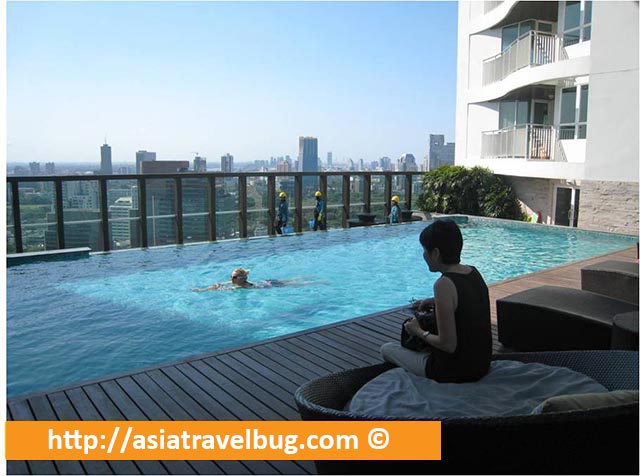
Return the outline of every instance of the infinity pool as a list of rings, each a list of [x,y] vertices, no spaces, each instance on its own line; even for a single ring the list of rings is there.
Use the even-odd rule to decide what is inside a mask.
[[[432,296],[432,286],[437,276],[428,272],[417,237],[426,222],[394,226],[382,226],[208,244],[92,255],[81,260],[27,264],[7,269],[7,306],[8,396],[14,396],[187,357],[265,339],[407,304],[412,297]],[[489,283],[632,246],[636,237],[484,219],[472,219],[461,227],[464,239],[463,262],[476,265]],[[250,281],[301,277],[321,283],[307,286],[196,293],[190,289],[229,279],[232,268],[240,266],[251,269]]]

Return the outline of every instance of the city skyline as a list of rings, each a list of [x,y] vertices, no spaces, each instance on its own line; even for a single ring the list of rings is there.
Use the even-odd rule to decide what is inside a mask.
[[[194,150],[213,161],[230,151],[239,164],[286,154],[296,158],[298,136],[319,137],[319,158],[332,150],[334,162],[363,159],[369,161],[411,153],[420,160],[428,151],[428,133],[438,132],[453,138],[455,121],[455,67],[457,4],[444,2],[403,3],[219,3],[129,2],[115,3],[9,3],[7,9],[7,159],[11,162],[86,162],[96,160],[96,144],[105,137],[112,148],[112,163],[133,161],[138,150],[155,150],[158,160],[192,159]]]

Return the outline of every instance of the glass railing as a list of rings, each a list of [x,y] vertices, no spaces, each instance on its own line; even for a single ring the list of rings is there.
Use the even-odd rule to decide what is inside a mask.
[[[391,196],[400,195],[404,208],[413,208],[422,188],[421,172],[372,172],[324,172],[312,173],[290,172],[200,173],[191,172],[171,174],[7,177],[7,253],[17,253],[88,247],[94,252],[274,235],[277,197],[281,191],[287,193],[289,208],[289,225],[296,232],[306,232],[313,217],[316,190],[322,191],[326,207],[328,228],[346,228],[359,213],[375,213],[378,221],[383,221]]]
[[[557,131],[553,126],[532,124],[520,124],[493,131],[486,131],[482,133],[481,158],[518,158],[532,160],[546,160],[563,161],[562,156],[556,153],[557,145]]]
[[[552,34],[535,31],[530,31],[513,42],[502,52],[483,61],[483,86],[497,82],[502,80],[514,72],[528,66],[538,66],[558,61],[557,52],[559,49],[559,41],[557,36]]]

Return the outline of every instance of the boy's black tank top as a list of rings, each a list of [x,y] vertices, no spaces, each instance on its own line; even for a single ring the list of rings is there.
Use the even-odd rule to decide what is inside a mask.
[[[481,275],[474,266],[469,274],[449,273],[442,273],[453,282],[457,290],[458,304],[455,313],[455,320],[457,339],[457,347],[453,353],[448,353],[435,348],[427,359],[426,370],[426,376],[439,382],[466,382],[475,381],[487,374],[491,362],[492,348],[492,338],[490,320],[490,306],[488,289]]]

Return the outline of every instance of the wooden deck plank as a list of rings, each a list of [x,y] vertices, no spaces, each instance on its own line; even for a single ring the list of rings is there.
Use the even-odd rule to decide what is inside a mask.
[[[246,391],[243,387],[243,383],[251,384],[244,377],[214,358],[209,358],[204,360],[192,362],[191,365],[208,378],[222,386],[227,393],[253,410],[259,417],[259,419],[267,420],[271,419],[276,420],[280,420],[284,417],[253,396],[250,392]]]
[[[308,334],[302,337],[310,340],[312,342],[317,342],[317,344],[323,348],[326,348],[337,355],[346,355],[345,360],[356,363],[363,362],[358,365],[369,365],[373,357],[366,354],[357,349],[352,346],[349,346],[339,340],[334,338],[330,335],[321,332],[317,332],[312,334]]]
[[[48,395],[49,400],[58,420],[73,421],[80,420],[79,416],[74,409],[65,392],[59,391],[61,392],[55,392]],[[81,462],[87,474],[113,474],[113,471],[106,461],[96,460],[86,460]]]
[[[192,398],[198,402],[200,406],[206,408],[207,412],[211,414],[217,420],[235,419],[235,415],[232,413],[212,396],[203,390],[175,367],[162,368],[162,372],[170,378],[182,390],[189,394]]]
[[[148,394],[153,400],[166,414],[171,420],[190,420],[192,419],[188,413],[179,405],[159,386],[145,373],[141,373],[133,375],[133,380],[141,387],[145,389]]]
[[[276,371],[248,357],[244,353],[236,352],[236,353],[220,356],[219,359],[230,367],[241,369],[242,373],[257,384],[262,388],[281,400],[281,401],[296,411],[295,405],[292,405],[291,398],[292,393],[297,387],[295,384],[279,376]]]
[[[132,373],[101,381],[97,380],[53,392],[12,399],[7,402],[8,418],[22,420],[45,419],[78,420],[125,419],[134,420],[210,420],[223,419],[264,420],[299,419],[292,394],[297,387],[310,379],[336,371],[381,362],[379,347],[385,342],[399,339],[401,323],[412,314],[406,307],[391,310],[266,341]],[[38,474],[87,472],[93,474],[115,473],[120,474],[152,473],[157,474],[303,474],[316,472],[311,461],[84,461],[80,462],[10,461],[7,470],[16,474]],[[489,285],[494,352],[507,351],[497,340],[496,309],[495,301],[510,294],[542,285],[556,285],[580,289],[580,267],[611,259],[635,262],[637,250],[633,248],[510,279]]]
[[[147,372],[147,375],[177,403],[189,414],[189,420],[193,419],[198,420],[216,420],[211,413],[210,413],[186,392],[177,385],[164,374],[160,369],[158,369]]]
[[[28,399],[33,412],[35,420],[49,420],[54,421],[58,419],[47,397],[43,395]],[[85,470],[80,462],[76,460],[57,460],[53,462],[56,467],[59,474],[85,474]]]
[[[142,409],[149,420],[172,420],[141,387],[136,382],[132,377],[124,377],[116,380],[119,385],[130,399],[136,403],[138,407]]]
[[[203,390],[211,395],[215,395],[216,399],[223,405],[231,409],[235,419],[246,420],[259,419],[258,415],[249,408],[244,405],[211,380],[187,363],[176,365],[179,370],[200,386]]]
[[[148,420],[148,418],[145,414],[126,393],[122,389],[115,380],[110,380],[100,384],[101,389],[102,389],[115,406],[127,420]]]

